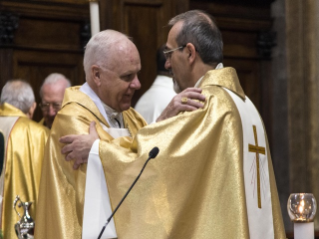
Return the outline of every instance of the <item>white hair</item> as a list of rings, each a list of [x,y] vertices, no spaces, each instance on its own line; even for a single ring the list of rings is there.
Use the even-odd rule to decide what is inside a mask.
[[[45,78],[45,79],[40,89],[40,96],[42,99],[43,95],[43,86],[49,84],[54,84],[61,80],[63,80],[66,84],[66,88],[71,86],[71,84],[70,80],[66,78],[63,74],[57,73],[53,73],[49,75]]]
[[[86,76],[86,80],[90,75],[90,69],[92,65],[96,65],[102,68],[105,68],[109,60],[110,54],[116,44],[120,43],[122,39],[130,40],[125,34],[118,32],[114,30],[104,30],[94,35],[87,44],[85,50],[83,62],[84,69]]]
[[[34,93],[32,88],[30,84],[24,81],[19,79],[20,80],[11,80],[6,83],[2,89],[1,96],[1,104],[6,103],[10,104],[19,109],[24,113],[28,113],[32,105],[34,104],[35,100]]]

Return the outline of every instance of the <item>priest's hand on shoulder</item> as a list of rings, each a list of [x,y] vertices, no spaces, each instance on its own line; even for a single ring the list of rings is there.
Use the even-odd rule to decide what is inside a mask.
[[[99,138],[98,134],[95,128],[95,122],[91,122],[88,135],[68,135],[64,136],[59,139],[60,142],[66,144],[62,149],[60,153],[65,154],[65,158],[67,161],[74,160],[74,164],[73,167],[74,169],[78,169],[81,164],[86,163],[87,163],[90,150],[95,140]]]
[[[202,90],[203,89],[197,88],[188,88],[183,91],[175,96],[164,110],[161,115],[157,118],[156,122],[162,121],[163,120],[174,116],[181,112],[188,111],[193,111],[199,108],[204,108],[205,96],[201,94]]]

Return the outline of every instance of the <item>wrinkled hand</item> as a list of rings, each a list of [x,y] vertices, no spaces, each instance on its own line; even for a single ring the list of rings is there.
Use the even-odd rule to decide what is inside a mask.
[[[181,112],[188,111],[193,111],[199,108],[203,108],[205,100],[205,96],[201,94],[202,90],[203,89],[195,88],[188,88],[183,91],[174,97],[169,104],[158,118],[156,121],[158,122],[160,121],[174,116]],[[195,101],[198,100],[202,102]]]
[[[73,167],[74,169],[78,169],[81,164],[86,163],[87,163],[90,150],[95,140],[99,138],[98,134],[95,128],[96,123],[95,122],[91,122],[90,124],[89,133],[88,135],[67,135],[60,138],[59,140],[61,143],[65,143],[66,145],[62,148],[61,153],[66,155],[65,158],[67,161],[74,160],[74,164]]]

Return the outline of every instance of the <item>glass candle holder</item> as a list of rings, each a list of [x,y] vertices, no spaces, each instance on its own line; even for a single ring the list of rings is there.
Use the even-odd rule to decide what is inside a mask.
[[[316,212],[317,207],[316,200],[313,195],[314,194],[308,193],[294,193],[289,196],[289,198],[287,204],[287,210],[290,218],[292,222],[298,223],[313,222]]]

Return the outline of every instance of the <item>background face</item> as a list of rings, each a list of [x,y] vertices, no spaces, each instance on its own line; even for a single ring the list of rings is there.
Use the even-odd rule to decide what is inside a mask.
[[[57,104],[62,105],[65,89],[65,85],[63,81],[61,82],[59,81],[54,84],[50,84],[44,85],[42,90],[43,95],[42,100],[42,104],[50,104],[49,108],[47,109],[42,109],[43,116],[46,124],[50,129],[51,127],[54,119],[58,111],[58,110],[53,108],[52,104]]]

